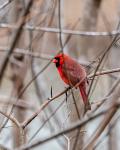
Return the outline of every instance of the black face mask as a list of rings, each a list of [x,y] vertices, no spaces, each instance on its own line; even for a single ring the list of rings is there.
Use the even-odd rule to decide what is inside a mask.
[[[60,65],[60,58],[59,57],[55,57],[56,61],[57,59],[56,66],[57,67],[61,66]]]

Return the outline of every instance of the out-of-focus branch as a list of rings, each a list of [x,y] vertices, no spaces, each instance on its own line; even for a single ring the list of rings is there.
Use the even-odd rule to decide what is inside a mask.
[[[0,83],[1,85],[1,81],[3,76],[9,60],[9,58],[11,55],[13,51],[15,46],[16,46],[16,42],[17,42],[20,36],[22,31],[22,27],[25,23],[26,18],[27,14],[28,16],[29,10],[31,7],[33,2],[34,1],[30,0],[29,1],[25,10],[22,17],[21,18],[18,23],[18,28],[14,35],[13,39],[12,40],[10,48],[4,59],[2,64],[0,68]]]
[[[50,60],[54,57],[46,54],[41,54],[36,52],[32,52],[28,49],[25,49],[15,48],[14,52],[11,54],[21,54],[30,56],[41,59],[46,60]],[[1,46],[0,47],[0,52],[6,52],[7,53],[9,49],[10,48],[3,46],[5,47]]]
[[[110,125],[110,126],[107,132],[104,136],[104,137],[100,139],[94,147],[94,150],[99,147],[99,146],[103,141],[104,143],[104,141],[106,138],[107,137],[111,134],[110,133],[116,125],[120,118],[120,116],[118,116],[118,117],[113,119],[111,124]],[[113,144],[113,146],[114,146],[114,145]]]
[[[113,109],[112,107],[108,114],[107,113],[104,117],[104,119],[101,124],[100,128],[97,129],[95,133],[94,132],[92,137],[91,135],[92,139],[92,140],[89,141],[91,142],[88,142],[87,146],[84,147],[83,150],[88,150],[92,148],[93,148],[94,145],[96,141],[102,133],[111,120],[113,116],[114,116],[117,111],[117,107],[113,107]]]
[[[60,32],[63,34],[70,34],[74,35],[87,36],[114,36],[118,34],[120,34],[120,30],[114,30],[110,32],[89,32],[74,30],[65,29],[61,29],[61,32],[60,29],[59,28],[55,28],[43,27],[28,25],[26,25],[21,28],[25,30],[40,31],[49,32],[56,33],[60,33]],[[1,23],[0,26],[2,28],[14,29],[18,29],[18,26],[9,24]]]
[[[3,3],[4,4],[0,6],[0,10],[4,9],[6,6],[10,4],[13,0],[7,0],[7,1]]]
[[[0,149],[3,150],[10,150],[10,149],[0,144]]]
[[[14,98],[10,98],[12,100],[10,102],[9,100],[9,97],[8,97],[4,95],[0,95],[0,105],[3,105],[1,104],[6,105],[15,105],[17,107],[24,109],[31,110],[35,110],[34,106],[31,104],[29,103],[31,102],[28,103],[21,99],[20,102],[19,100],[17,104],[15,100],[17,100],[13,97]]]

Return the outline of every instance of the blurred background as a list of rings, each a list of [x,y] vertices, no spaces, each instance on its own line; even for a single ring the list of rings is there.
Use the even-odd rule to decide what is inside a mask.
[[[113,69],[118,69],[120,65],[120,51],[119,34],[114,34],[119,30],[120,14],[120,0],[66,0],[0,0],[0,82],[0,145],[1,149],[13,149],[45,139],[50,136],[63,130],[68,129],[71,125],[81,121],[90,116],[107,109],[112,102],[106,100],[104,104],[100,105],[106,97],[111,96],[115,91],[110,90],[119,78],[119,72],[114,72]],[[84,115],[84,106],[79,91],[73,88],[66,93],[62,94],[45,106],[43,110],[39,112],[42,106],[47,102],[48,98],[53,98],[66,89],[67,85],[64,84],[59,75],[55,66],[51,61],[60,50],[69,55],[80,63],[86,65],[87,75],[91,75],[96,71],[103,72],[101,71],[112,70],[112,74],[107,73],[104,75],[89,79],[89,84],[86,91],[90,91],[89,98],[92,110],[86,115]],[[84,148],[94,136],[99,128],[107,118],[106,119],[108,113],[98,117],[94,120],[85,125],[80,128],[66,134],[62,133],[60,137],[57,137],[43,144],[39,144],[31,149],[52,150],[80,150]],[[109,120],[99,135],[97,135],[91,147],[87,147],[88,150],[94,149],[99,150],[120,150],[120,145],[119,140],[120,136],[119,119],[119,110],[117,109],[113,116]],[[24,125],[27,120],[33,116],[37,111],[38,114],[23,128],[24,135],[21,139],[21,133],[13,120],[18,123],[20,126]],[[103,56],[105,51],[107,52],[103,58]],[[90,85],[92,81],[94,81],[91,87]],[[10,116],[13,119],[11,122]]]

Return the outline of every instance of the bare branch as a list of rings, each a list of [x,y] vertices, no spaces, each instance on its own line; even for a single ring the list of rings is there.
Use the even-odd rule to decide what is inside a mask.
[[[120,68],[114,68],[116,69],[111,69],[99,72],[96,72],[95,76],[106,75],[108,74],[120,72]],[[87,76],[88,79],[93,77],[94,75],[95,74],[91,74]]]
[[[59,28],[53,28],[43,27],[28,25],[23,26],[23,29],[26,30],[39,31],[50,32],[55,33],[59,33],[61,32],[63,34],[69,34],[83,36],[114,36],[118,34],[120,34],[120,30],[114,30],[110,32],[89,32],[74,30],[65,29],[61,29],[61,30],[60,32]],[[2,23],[0,25],[1,28],[16,29],[17,29],[19,28],[15,25],[13,25]]]
[[[50,60],[54,57],[46,54],[41,54],[36,52],[32,52],[28,49],[25,49],[15,48],[14,52],[11,54],[22,54],[30,56],[41,59],[46,60]],[[8,53],[9,48],[4,46],[5,47],[0,46],[0,52],[4,52]]]
[[[28,118],[29,119],[25,121],[22,125],[23,129],[24,128],[37,116],[38,116],[38,115],[50,102],[59,97],[66,93],[67,91],[73,88],[74,87],[69,87],[65,89],[65,90],[51,98],[50,98],[44,102],[41,106],[32,116]],[[75,85],[75,87],[79,86],[80,83],[79,83]],[[107,74],[107,72],[104,72],[103,74]],[[108,71],[109,74],[111,72],[109,71]],[[112,70],[111,73],[113,73]],[[98,72],[97,76],[99,74]],[[116,71],[115,69],[114,71]],[[120,69],[119,70],[120,72]],[[93,75],[92,74],[92,76],[93,76]],[[90,77],[90,76],[89,75],[89,77]]]
[[[10,101],[9,101],[9,97],[4,95],[0,95],[0,105],[4,104],[5,105],[15,105],[15,107],[18,107],[23,109],[34,110],[35,109],[32,103],[30,105],[30,101],[29,103],[24,101],[23,99],[20,99],[20,101],[18,101],[17,105],[16,103],[15,99],[16,101],[15,97],[10,98],[12,100]]]

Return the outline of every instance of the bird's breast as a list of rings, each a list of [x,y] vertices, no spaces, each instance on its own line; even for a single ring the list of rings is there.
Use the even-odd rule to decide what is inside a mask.
[[[65,73],[63,72],[62,67],[58,67],[58,70],[61,77],[63,81],[67,84],[69,84],[69,81]]]

